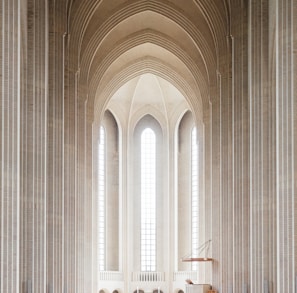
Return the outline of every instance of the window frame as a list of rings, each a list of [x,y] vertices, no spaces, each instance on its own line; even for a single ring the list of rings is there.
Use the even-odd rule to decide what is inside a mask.
[[[154,130],[149,127],[145,127],[142,131],[140,141],[141,162],[140,166],[141,170],[141,212],[140,243],[140,259],[141,271],[156,271],[156,261],[157,251],[156,246],[157,220],[156,213],[157,215],[156,196],[156,157],[157,153],[156,134]]]

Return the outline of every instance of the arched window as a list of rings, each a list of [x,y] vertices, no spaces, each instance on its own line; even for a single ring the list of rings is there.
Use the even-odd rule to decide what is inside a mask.
[[[105,229],[106,229],[105,225],[106,221],[105,217],[106,211],[105,212],[106,188],[105,184],[106,178],[105,179],[106,160],[106,149],[105,147],[106,143],[105,132],[104,127],[100,126],[100,132],[98,146],[98,196],[97,200],[98,206],[97,210],[98,214],[98,223],[97,227],[98,231],[97,235],[98,239],[97,243],[98,247],[98,252],[97,250],[98,258],[98,267],[99,271],[105,271],[105,248],[106,236]]]
[[[143,130],[141,137],[141,271],[156,271],[156,136],[154,132],[150,127]]]
[[[191,218],[192,224],[191,222],[192,247],[193,257],[197,257],[197,255],[199,244],[199,217],[198,212],[199,206],[198,183],[198,156],[197,132],[196,127],[195,126],[191,133]],[[192,270],[197,270],[197,263],[193,261],[192,266]]]

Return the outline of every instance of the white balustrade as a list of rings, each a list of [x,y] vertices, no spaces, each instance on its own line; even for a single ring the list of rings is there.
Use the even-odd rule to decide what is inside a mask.
[[[116,271],[100,271],[98,274],[98,279],[101,281],[123,281],[123,276],[122,272]]]
[[[164,282],[165,280],[165,273],[163,272],[133,272],[132,275],[132,282]]]

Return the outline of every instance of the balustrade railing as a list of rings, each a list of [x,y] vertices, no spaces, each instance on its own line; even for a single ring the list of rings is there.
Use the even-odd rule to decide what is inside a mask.
[[[133,272],[132,275],[132,282],[164,282],[165,280],[165,273],[163,272]]]
[[[123,276],[122,272],[116,271],[100,271],[98,274],[98,279],[101,281],[123,281]]]

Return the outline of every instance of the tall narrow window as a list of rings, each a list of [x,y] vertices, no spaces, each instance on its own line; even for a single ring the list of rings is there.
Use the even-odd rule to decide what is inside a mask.
[[[141,271],[156,271],[156,136],[152,129],[147,128],[142,132],[141,139]]]
[[[198,257],[197,252],[198,254],[198,247],[199,233],[198,229],[199,225],[198,210],[199,205],[198,198],[198,155],[197,134],[196,127],[194,127],[191,134],[191,190],[191,203],[192,211],[191,209],[192,229],[192,247],[193,257]],[[192,270],[197,270],[197,263],[193,261],[192,266]]]
[[[97,199],[98,205],[97,211],[98,213],[98,231],[97,235],[98,239],[97,244],[98,242],[98,252],[97,250],[98,258],[98,267],[99,271],[105,271],[105,244],[106,240],[105,233],[105,221],[106,223],[105,214],[105,175],[106,162],[105,137],[105,130],[101,125],[100,130],[100,135],[98,149],[98,201]]]

